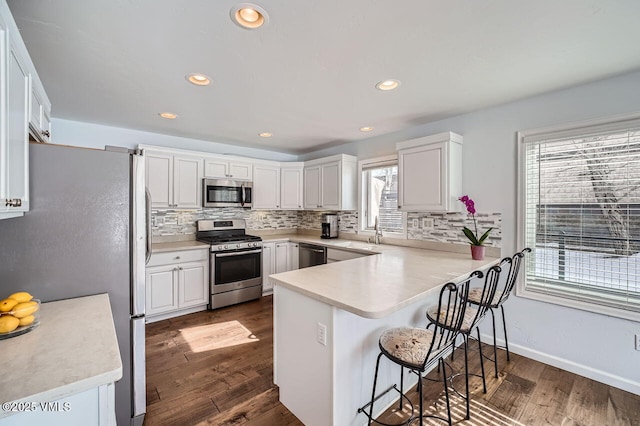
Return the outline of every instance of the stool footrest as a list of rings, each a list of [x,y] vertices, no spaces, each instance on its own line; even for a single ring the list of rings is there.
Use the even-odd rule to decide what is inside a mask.
[[[414,414],[415,410],[414,404],[411,401],[407,396],[401,393],[396,384],[394,384],[375,397],[374,400],[369,402],[357,410],[358,413],[361,413],[368,417],[372,422],[385,426],[397,426],[408,425],[412,421],[417,418]],[[373,413],[368,413],[366,410],[372,403],[377,401],[385,395],[392,390],[398,391],[401,399],[405,399],[411,406],[411,413],[406,421],[404,421],[401,423],[393,424],[381,422],[372,417]]]

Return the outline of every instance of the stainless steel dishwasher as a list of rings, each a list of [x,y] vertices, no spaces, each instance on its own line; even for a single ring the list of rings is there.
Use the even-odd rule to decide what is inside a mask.
[[[323,264],[327,264],[327,254],[326,247],[322,246],[305,243],[299,243],[299,269]]]

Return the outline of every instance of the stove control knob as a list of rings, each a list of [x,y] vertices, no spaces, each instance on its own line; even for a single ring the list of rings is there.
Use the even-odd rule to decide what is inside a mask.
[[[253,246],[254,247],[258,247],[258,243],[255,243],[254,241]]]
[[[242,246],[240,244],[236,244],[236,248],[240,248]]]
[[[218,250],[222,250],[223,248],[222,244],[221,246],[220,244],[217,248]]]
[[[229,248],[228,245],[224,245],[224,249],[228,249]]]

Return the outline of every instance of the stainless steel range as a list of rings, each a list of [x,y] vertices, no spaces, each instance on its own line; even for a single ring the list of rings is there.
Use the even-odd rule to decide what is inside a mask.
[[[244,219],[235,219],[231,220],[197,220],[197,240],[210,244],[210,296],[209,309],[214,309],[259,298],[262,294],[262,241],[260,237],[246,234],[246,224]]]

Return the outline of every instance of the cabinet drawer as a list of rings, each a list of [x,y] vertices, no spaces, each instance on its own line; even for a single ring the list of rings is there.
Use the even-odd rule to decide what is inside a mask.
[[[153,253],[146,267],[179,263],[200,261],[207,260],[209,255],[209,249],[198,249],[196,250],[186,250],[157,253]]]

